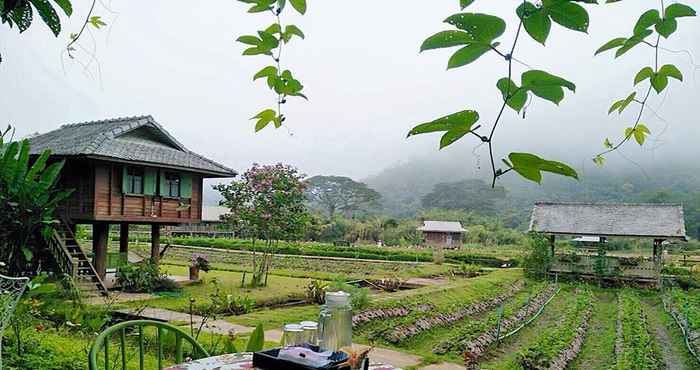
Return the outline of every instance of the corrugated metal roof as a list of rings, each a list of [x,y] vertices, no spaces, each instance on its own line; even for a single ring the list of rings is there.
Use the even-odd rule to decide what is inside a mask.
[[[196,172],[201,172],[223,177],[232,177],[236,175],[235,171],[189,150],[180,143],[150,116],[137,116],[65,125],[55,130],[29,139],[31,144],[31,154],[38,154],[47,149],[51,150],[53,155],[68,156],[90,156],[107,159],[141,162],[157,165],[171,166]]]
[[[534,205],[529,230],[543,233],[588,236],[622,236],[635,237],[686,239],[686,233],[682,206],[675,204],[641,204],[619,203],[563,203],[541,202]]]
[[[221,216],[230,213],[230,209],[226,207],[220,206],[202,206],[202,221],[209,222],[221,222]]]
[[[422,227],[416,229],[420,231],[439,232],[450,232],[461,233],[466,231],[462,226],[460,222],[442,221],[424,221]]]

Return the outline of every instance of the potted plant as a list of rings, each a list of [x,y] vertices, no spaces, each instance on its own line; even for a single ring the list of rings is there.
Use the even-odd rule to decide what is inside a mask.
[[[206,272],[210,271],[210,264],[208,260],[207,256],[198,254],[193,254],[191,260],[191,264],[189,268],[189,279],[193,281],[199,280],[199,270]]]

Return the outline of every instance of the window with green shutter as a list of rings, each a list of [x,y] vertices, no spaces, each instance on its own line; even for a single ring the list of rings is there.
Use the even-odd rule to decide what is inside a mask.
[[[149,195],[156,195],[157,172],[156,170],[147,168],[144,173],[144,194]]]
[[[124,166],[123,170],[122,187],[122,192],[125,194],[144,194],[144,170],[143,168],[128,166]]]
[[[181,177],[181,197],[184,198],[192,198],[192,186],[193,180],[192,175],[188,174],[182,174]]]

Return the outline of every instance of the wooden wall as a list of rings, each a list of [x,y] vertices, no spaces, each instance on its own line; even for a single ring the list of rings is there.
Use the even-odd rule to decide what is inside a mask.
[[[123,194],[122,189],[123,164],[97,161],[71,160],[66,163],[60,182],[61,188],[72,188],[76,189],[72,196],[62,204],[61,210],[74,221],[79,222],[105,221],[138,223],[147,224],[152,223],[175,224],[200,222],[202,213],[202,193],[203,179],[201,175],[192,173],[192,197],[188,199],[169,198],[156,195],[143,195]]]
[[[447,248],[460,248],[462,243],[462,234],[458,233],[434,232],[425,232],[424,230],[423,234],[427,245],[441,245]],[[450,245],[447,244],[447,238],[448,234],[452,234],[452,244]]]

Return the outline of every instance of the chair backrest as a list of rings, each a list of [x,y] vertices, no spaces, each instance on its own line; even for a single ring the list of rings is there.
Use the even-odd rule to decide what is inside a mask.
[[[104,356],[104,370],[114,370],[116,364],[121,363],[121,369],[126,370],[128,361],[127,356],[127,333],[135,333],[137,337],[137,342],[139,358],[139,369],[144,370],[145,352],[145,341],[144,328],[153,326],[156,330],[156,358],[159,370],[163,369],[164,351],[164,337],[168,331],[175,335],[175,363],[183,363],[183,345],[185,341],[192,346],[194,359],[209,357],[208,352],[191,336],[177,327],[161,322],[149,320],[133,320],[119,323],[112,326],[103,331],[95,340],[89,352],[89,370],[101,370],[98,366],[98,358],[102,352]],[[118,344],[119,350],[110,358],[110,345],[114,336],[118,337]]]

